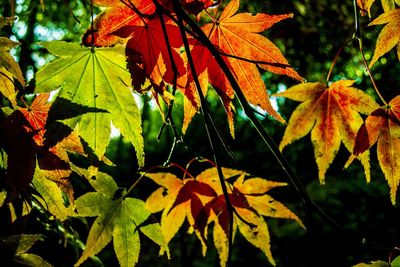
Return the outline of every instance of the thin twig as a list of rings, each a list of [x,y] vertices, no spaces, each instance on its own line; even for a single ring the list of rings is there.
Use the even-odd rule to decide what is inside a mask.
[[[375,91],[379,97],[380,99],[384,104],[385,106],[389,105],[387,103],[381,94],[376,84],[371,71],[368,65],[363,51],[363,47],[362,42],[360,25],[359,20],[359,13],[358,8],[356,2],[356,0],[353,0],[354,12],[355,28],[355,32],[352,38],[356,38],[358,40],[359,48],[360,53],[362,57],[363,63],[369,75],[370,79]]]
[[[201,112],[205,120],[205,127],[216,167],[217,169],[218,175],[226,203],[227,210],[229,215],[228,252],[228,265],[231,258],[232,252],[233,226],[233,207],[230,200],[221,166],[219,164],[219,160],[215,148],[213,137],[210,131],[211,125],[208,107],[200,85],[195,67],[191,53],[188,40],[187,41],[186,33],[184,29],[184,25],[182,20],[182,16],[179,16],[179,12],[181,12],[180,4],[178,0],[173,0],[173,4],[174,10],[178,15],[178,25],[180,30],[188,60],[189,66],[192,72],[193,77],[200,100],[201,106],[200,105]]]
[[[291,66],[287,64],[278,63],[274,62],[269,62],[263,61],[253,60],[246,58],[230,54],[220,51],[220,54],[223,56],[234,58],[239,60],[244,61],[255,64],[260,65],[258,64],[265,65],[269,65],[274,67],[287,68],[291,68]]]
[[[352,37],[344,42],[337,52],[332,62],[330,69],[326,78],[326,81],[329,82],[333,69],[336,64],[337,60],[342,52],[345,46],[349,43],[354,40],[354,37]]]
[[[363,63],[369,75],[370,79],[375,91],[385,106],[389,105],[387,103],[378,89],[377,85],[376,84],[371,71],[366,60],[363,50],[362,45],[362,40],[361,38],[357,38],[359,45],[359,50],[362,57]]]
[[[316,203],[311,200],[299,179],[295,174],[290,165],[287,161],[271,138],[262,126],[255,115],[251,107],[248,103],[237,82],[233,74],[215,46],[214,46],[201,29],[188,15],[179,5],[176,5],[175,11],[178,17],[187,23],[200,39],[203,44],[207,47],[225,74],[231,85],[245,113],[256,129],[262,139],[275,157],[288,178],[291,184],[295,189],[303,203],[307,207],[309,207],[317,213],[322,218],[336,228],[337,228],[346,233],[348,232],[321,209]]]

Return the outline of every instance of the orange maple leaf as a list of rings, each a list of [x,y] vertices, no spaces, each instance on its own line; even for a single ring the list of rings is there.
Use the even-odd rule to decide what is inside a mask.
[[[383,24],[387,24],[383,28],[378,37],[375,50],[374,55],[369,65],[370,68],[375,64],[378,59],[389,51],[397,45],[397,54],[400,61],[400,8],[398,8],[384,13],[379,16],[368,25],[370,26]]]
[[[89,28],[82,38],[85,45],[90,46],[92,43],[96,46],[111,46],[123,42],[127,42],[114,33],[124,27],[143,25],[143,20],[138,13],[135,12],[134,8],[142,14],[147,15],[152,15],[155,11],[155,7],[152,0],[132,0],[128,1],[112,0],[94,0],[93,4],[107,8],[97,16],[94,22],[94,28],[92,32]]]
[[[93,3],[98,5],[107,7],[98,17],[95,21],[94,32],[88,30],[83,39],[84,45],[91,45],[93,37],[95,46],[111,46],[117,43],[126,43],[129,69],[132,73],[133,84],[135,89],[139,90],[139,86],[143,85],[145,81],[142,77],[138,77],[137,73],[146,75],[156,87],[162,87],[164,82],[173,84],[175,75],[179,78],[186,74],[186,69],[180,56],[179,52],[179,48],[183,46],[179,28],[170,21],[167,17],[163,18],[169,43],[166,43],[165,38],[160,19],[158,16],[150,16],[155,12],[156,8],[152,0],[121,1],[103,0],[98,0]],[[169,48],[171,51],[173,58],[172,60],[169,55]],[[174,64],[177,69],[177,73],[174,73]]]
[[[298,80],[302,80],[298,73],[291,68],[279,49],[269,40],[265,37],[259,34],[281,20],[292,17],[292,14],[278,15],[257,14],[254,16],[248,13],[240,13],[235,15],[239,7],[240,0],[232,0],[225,8],[218,19],[214,19],[213,23],[210,23],[203,26],[203,30],[209,37],[211,42],[219,48],[224,53],[228,55],[227,60],[245,96],[250,103],[260,107],[266,111],[277,120],[284,122],[284,120],[273,108],[268,98],[268,94],[264,83],[258,70],[257,66],[274,73],[287,75]],[[260,63],[247,62],[248,60]],[[225,87],[231,87],[228,83]],[[232,96],[231,92],[226,95]]]
[[[390,101],[387,107],[378,108],[369,115],[360,129],[357,135],[356,142],[353,154],[358,155],[371,148],[377,142],[377,150],[378,160],[390,188],[390,195],[392,203],[395,204],[397,190],[400,180],[400,96],[397,96]]]
[[[171,240],[183,223],[185,218],[188,218],[189,224],[193,227],[203,246],[203,256],[207,249],[205,242],[209,224],[214,223],[213,233],[215,245],[219,253],[221,266],[226,266],[228,251],[229,214],[221,187],[218,173],[216,168],[209,168],[201,173],[194,179],[193,177],[182,180],[170,173],[157,173],[145,174],[151,179],[162,186],[151,194],[146,203],[149,210],[154,213],[163,210],[161,220],[161,228],[167,243]],[[247,240],[262,251],[271,263],[275,263],[270,250],[268,225],[262,216],[292,219],[303,225],[300,219],[281,203],[266,194],[273,188],[287,185],[284,183],[274,182],[259,178],[248,178],[249,174],[239,170],[222,168],[228,190],[228,193],[231,203],[241,217],[241,221],[235,217],[233,227],[233,234],[238,229]],[[249,224],[257,226],[252,230]],[[237,178],[232,184],[230,181]]]
[[[233,114],[232,109],[233,109],[232,100],[234,96],[234,92],[230,86],[228,81],[215,59],[207,48],[198,41],[194,41],[191,51],[192,58],[195,63],[195,69],[203,94],[206,95],[209,83],[215,88],[216,92],[220,97],[225,109],[228,119],[231,135],[234,136]],[[193,78],[193,72],[189,68],[187,78],[187,84],[184,90],[182,89],[185,96],[184,103],[184,119],[182,129],[184,134],[193,117],[200,107],[200,101]],[[225,60],[228,65],[230,63]]]
[[[175,235],[184,222],[186,217],[191,226],[197,229],[196,234],[202,242],[204,247],[205,238],[204,231],[198,229],[197,225],[205,225],[207,221],[207,217],[204,216],[204,207],[206,200],[214,199],[218,196],[210,185],[198,181],[193,178],[180,179],[171,173],[147,173],[146,176],[151,179],[162,187],[152,193],[146,202],[148,209],[153,213],[163,210],[161,218],[161,228],[166,242],[168,243]],[[199,223],[199,220],[205,220],[205,223]],[[167,191],[165,195],[165,190]]]
[[[370,96],[352,86],[355,81],[347,80],[343,80],[332,83],[329,87],[322,83],[305,83],[296,85],[284,92],[275,95],[302,102],[294,111],[292,114],[280,145],[281,151],[287,145],[298,139],[302,138],[311,131],[311,140],[314,147],[314,152],[319,171],[319,178],[321,183],[325,183],[325,175],[328,168],[337,153],[342,142],[348,151],[353,151],[356,135],[363,121],[359,113],[368,114],[377,108],[378,106]],[[370,181],[369,162],[369,155],[367,150],[366,152],[358,156],[365,169],[366,179]]]

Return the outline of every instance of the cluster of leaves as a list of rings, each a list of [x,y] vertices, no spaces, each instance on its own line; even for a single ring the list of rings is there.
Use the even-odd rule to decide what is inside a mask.
[[[337,154],[342,141],[346,148],[352,155],[349,159],[347,166],[355,158],[359,159],[364,167],[367,181],[370,181],[369,149],[377,142],[378,160],[390,187],[390,195],[392,203],[396,203],[396,194],[400,179],[399,165],[400,159],[399,147],[400,137],[399,132],[400,128],[399,95],[387,103],[380,94],[374,83],[375,89],[383,102],[383,106],[379,106],[372,97],[360,90],[353,87],[354,81],[350,80],[343,80],[325,84],[320,82],[314,83],[305,83],[294,86],[283,92],[275,95],[302,102],[292,114],[280,145],[281,150],[287,145],[311,132],[311,139],[314,149],[315,158],[319,171],[319,179],[321,183],[325,183],[325,173]],[[382,1],[385,12],[370,23],[369,25],[387,24],[382,30],[377,40],[375,52],[369,66],[364,66],[369,70],[376,63],[379,58],[397,45],[397,53],[400,61],[400,26],[400,8],[395,8],[394,1],[390,6],[386,1]],[[361,11],[369,12],[374,1],[357,1]],[[364,57],[360,37],[356,36],[359,40],[362,57]],[[360,114],[369,115],[364,122]]]
[[[355,159],[361,160],[368,182],[370,178],[369,150],[377,142],[378,160],[390,187],[391,200],[395,204],[397,188],[400,180],[400,95],[387,102],[381,97],[384,106],[378,105],[373,98],[361,90],[354,88],[352,80],[336,81],[328,84],[307,82],[292,68],[277,46],[261,34],[278,22],[292,17],[292,14],[277,15],[238,13],[240,1],[184,0],[180,1],[150,0],[92,0],[93,4],[103,9],[83,35],[82,44],[59,41],[40,44],[58,58],[39,69],[30,85],[35,87],[35,95],[23,95],[23,89],[26,85],[21,70],[8,51],[19,44],[0,36],[0,92],[3,97],[0,127],[0,165],[2,173],[0,199],[0,206],[6,206],[13,212],[13,201],[20,198],[33,200],[42,210],[46,210],[59,220],[64,222],[67,218],[96,217],[90,229],[84,250],[76,265],[97,254],[113,239],[115,253],[121,266],[132,266],[138,262],[140,251],[139,231],[160,246],[160,253],[170,254],[168,245],[186,219],[201,243],[203,255],[207,252],[209,230],[212,226],[214,244],[219,254],[221,267],[227,264],[231,242],[237,230],[251,243],[263,252],[271,264],[275,264],[271,251],[268,227],[264,217],[293,219],[303,226],[301,220],[285,206],[267,194],[269,190],[286,184],[253,177],[243,171],[217,167],[208,169],[194,177],[186,171],[182,179],[170,173],[149,173],[143,174],[161,186],[144,201],[129,196],[135,185],[128,189],[119,188],[113,178],[99,170],[100,164],[113,165],[104,155],[110,140],[111,126],[114,125],[135,149],[139,169],[145,164],[140,114],[133,92],[150,92],[160,107],[163,100],[169,107],[164,119],[174,127],[170,114],[174,104],[176,91],[184,95],[184,113],[182,133],[186,131],[193,117],[200,109],[205,113],[204,97],[210,85],[220,98],[226,113],[231,135],[234,136],[234,96],[266,112],[279,122],[286,122],[272,106],[261,72],[265,71],[290,77],[302,83],[276,95],[302,102],[292,114],[280,145],[280,149],[310,133],[321,183],[325,183],[325,176],[342,143],[351,154],[348,165]],[[380,57],[396,46],[400,60],[400,10],[393,1],[381,1],[386,11],[369,25],[386,24],[378,38],[374,55],[368,68],[373,66]],[[75,199],[71,179],[74,172],[95,189]],[[84,158],[89,168],[79,167],[70,159],[72,153]],[[357,0],[360,10],[368,14],[374,1]],[[157,212],[162,212],[160,224],[148,219]],[[13,22],[13,18],[0,18],[0,28]],[[21,215],[29,214],[31,201],[26,206]],[[29,247],[15,254],[25,254]],[[196,17],[199,24],[192,25]],[[364,121],[360,113],[368,117]]]
[[[228,248],[230,230],[236,234],[237,228],[246,239],[265,254],[271,264],[276,265],[270,250],[270,240],[268,228],[263,216],[269,217],[293,219],[304,227],[300,219],[281,203],[267,194],[273,188],[287,185],[285,183],[275,182],[256,177],[249,179],[250,175],[242,171],[224,168],[222,169],[229,192],[229,197],[233,207],[237,213],[233,223],[233,230],[229,229],[230,213],[227,207],[226,201],[220,185],[217,168],[214,167],[206,170],[194,177],[186,171],[182,179],[170,173],[149,173],[145,175],[161,186],[150,195],[146,202],[148,209],[154,213],[162,211],[161,220],[161,228],[167,244],[173,238],[186,219],[201,242],[203,247],[203,255],[205,255],[207,248],[206,242],[208,226],[213,223],[213,237],[215,246],[219,253],[221,266],[225,266],[228,259]]]

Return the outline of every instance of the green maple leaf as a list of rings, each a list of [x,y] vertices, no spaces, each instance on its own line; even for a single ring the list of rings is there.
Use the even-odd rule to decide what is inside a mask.
[[[63,194],[61,189],[56,183],[45,177],[45,174],[37,167],[32,181],[33,185],[38,193],[42,196],[37,199],[41,204],[44,207],[54,216],[59,220],[64,221],[72,212],[72,205],[66,207],[64,203]]]
[[[160,225],[157,223],[147,224],[146,221],[151,213],[146,209],[145,204],[142,200],[132,198],[124,197],[125,192],[122,192],[121,197],[116,197],[120,192],[113,178],[103,173],[98,173],[97,179],[90,180],[91,185],[96,189],[96,192],[87,193],[76,200],[75,204],[77,212],[77,216],[83,216],[88,217],[93,216],[97,216],[89,232],[85,249],[82,255],[75,266],[78,266],[90,257],[99,253],[112,239],[115,252],[121,266],[134,266],[138,261],[140,250],[139,230],[164,249],[169,251],[162,235]]]
[[[100,159],[104,154],[109,141],[111,129],[110,120],[121,131],[122,135],[132,143],[136,150],[139,166],[143,166],[144,162],[143,139],[141,133],[141,123],[140,114],[131,91],[126,85],[130,83],[130,75],[126,68],[125,50],[123,46],[117,46],[110,48],[88,48],[75,43],[57,41],[42,44],[45,48],[59,58],[39,70],[36,77],[37,92],[50,92],[61,87],[58,97],[62,97],[74,103],[108,111],[104,113],[88,113],[66,121],[69,126],[74,128],[78,125],[78,131],[80,135],[89,145]]]

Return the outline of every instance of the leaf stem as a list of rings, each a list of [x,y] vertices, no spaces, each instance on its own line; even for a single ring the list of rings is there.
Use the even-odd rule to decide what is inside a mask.
[[[371,71],[368,65],[363,51],[362,40],[361,38],[357,38],[359,45],[359,49],[363,62],[364,65],[367,71],[374,89],[377,94],[384,105],[386,106],[388,105],[387,103],[380,92],[376,84]]]
[[[310,208],[314,211],[323,219],[336,228],[340,229],[342,232],[347,233],[347,231],[328,215],[327,215],[325,211],[314,202],[311,199],[308,195],[304,187],[299,179],[295,174],[291,167],[272,139],[259,122],[252,109],[241,90],[233,74],[215,46],[214,46],[201,29],[188,15],[179,5],[176,4],[175,11],[179,18],[187,23],[200,39],[203,44],[207,47],[214,57],[230,82],[234,91],[245,113],[256,129],[262,139],[277,160],[283,170],[305,206]]]
[[[362,57],[363,63],[369,75],[370,79],[375,91],[385,106],[387,106],[387,103],[381,94],[376,84],[371,71],[367,63],[363,50],[362,40],[361,33],[359,18],[359,12],[356,1],[357,0],[353,0],[354,13],[355,27],[355,31],[353,36],[353,40],[354,38],[358,40],[359,48],[360,53]]]
[[[337,60],[342,52],[345,46],[349,43],[354,40],[355,37],[352,37],[344,42],[337,52],[332,62],[330,69],[326,78],[326,82],[329,82],[333,69],[336,64]]]

